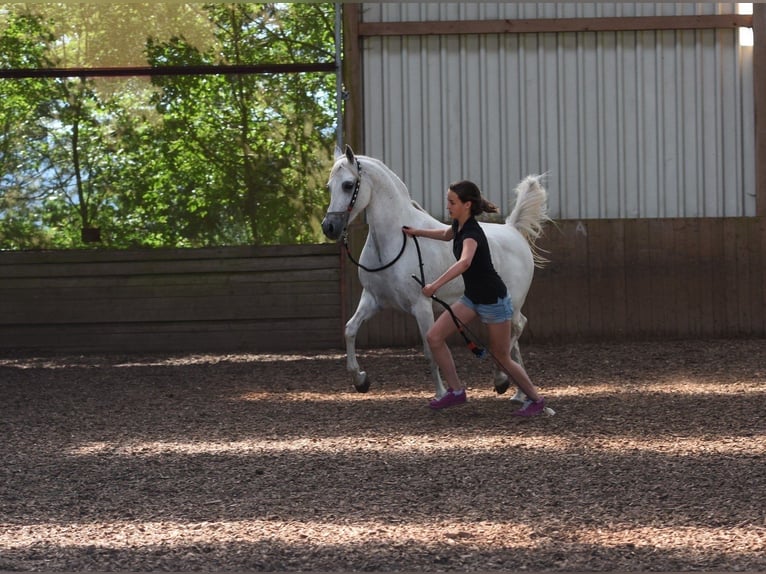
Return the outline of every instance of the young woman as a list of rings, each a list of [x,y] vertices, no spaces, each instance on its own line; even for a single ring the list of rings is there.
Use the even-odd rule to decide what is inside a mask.
[[[497,207],[483,198],[477,185],[469,180],[450,184],[447,195],[447,209],[453,222],[451,227],[436,230],[428,229],[403,228],[408,235],[447,241],[453,240],[453,252],[457,261],[432,283],[426,284],[421,291],[430,298],[445,284],[462,274],[465,286],[464,296],[450,306],[460,322],[467,324],[478,315],[488,330],[490,351],[519,388],[527,395],[528,399],[520,409],[512,414],[516,416],[529,417],[543,413],[545,404],[522,366],[511,359],[510,350],[512,303],[506,286],[492,264],[487,238],[475,217],[484,212],[498,212]],[[445,395],[430,402],[430,407],[437,410],[465,403],[467,399],[464,385],[459,381],[453,357],[445,340],[458,330],[448,313],[441,313],[427,334],[427,343],[444,377],[449,391]]]

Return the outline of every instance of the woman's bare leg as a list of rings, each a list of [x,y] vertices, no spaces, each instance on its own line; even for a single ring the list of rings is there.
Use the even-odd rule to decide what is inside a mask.
[[[486,324],[489,335],[490,343],[490,349],[495,359],[523,392],[532,400],[537,402],[540,398],[534,385],[523,367],[511,359],[510,350],[511,321],[507,321],[500,323],[496,323]]]
[[[450,387],[457,391],[464,388],[458,377],[453,357],[446,340],[458,330],[449,312],[444,311],[437,319],[427,334],[427,341],[433,357],[437,364],[448,388]],[[476,315],[474,311],[457,301],[451,308],[460,321],[465,324],[471,321]]]

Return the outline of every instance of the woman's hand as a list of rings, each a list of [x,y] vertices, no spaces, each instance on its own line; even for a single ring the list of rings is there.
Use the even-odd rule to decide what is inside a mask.
[[[416,229],[410,227],[405,225],[405,226],[401,227],[405,234],[411,237],[415,237],[416,235]]]
[[[430,298],[431,297],[435,294],[438,288],[432,283],[430,283],[425,285],[422,289],[422,293],[426,296]]]

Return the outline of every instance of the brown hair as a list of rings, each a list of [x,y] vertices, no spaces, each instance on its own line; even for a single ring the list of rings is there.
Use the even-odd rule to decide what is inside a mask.
[[[498,212],[497,206],[483,198],[478,186],[472,181],[464,180],[450,184],[449,189],[457,195],[461,202],[471,202],[471,215],[477,216],[483,213],[494,213]]]

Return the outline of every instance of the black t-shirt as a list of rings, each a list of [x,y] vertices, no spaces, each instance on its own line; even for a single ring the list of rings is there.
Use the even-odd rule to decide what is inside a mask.
[[[458,230],[459,224],[457,220],[453,221],[452,228],[454,233],[453,246],[453,254],[457,260],[461,257],[463,246],[463,241],[467,238],[475,239],[477,248],[469,268],[462,274],[465,286],[465,294],[474,304],[493,304],[507,295],[507,288],[493,265],[487,239],[478,222],[474,217],[470,217],[464,224],[462,229]]]

